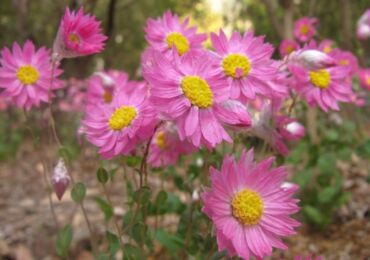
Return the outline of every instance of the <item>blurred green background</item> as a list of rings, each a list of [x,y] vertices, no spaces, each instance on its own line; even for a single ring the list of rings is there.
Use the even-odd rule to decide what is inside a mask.
[[[106,50],[101,54],[93,56],[64,61],[65,76],[86,77],[95,69],[106,68],[123,69],[127,71],[133,76],[137,75],[137,70],[140,60],[140,54],[146,45],[143,30],[147,17],[159,17],[165,10],[170,9],[182,17],[190,16],[193,24],[198,25],[203,32],[217,31],[220,27],[229,32],[234,29],[245,31],[252,28],[260,35],[266,35],[268,41],[277,46],[282,38],[290,37],[294,20],[303,16],[315,16],[319,18],[320,22],[319,30],[321,38],[330,38],[335,40],[338,45],[362,55],[358,43],[355,38],[355,31],[356,21],[369,5],[369,0],[328,0],[322,1],[314,0],[170,0],[12,0],[0,0],[0,46],[11,46],[13,41],[23,42],[27,39],[32,39],[38,46],[45,45],[51,47],[57,30],[59,21],[66,6],[75,9],[80,5],[84,6],[85,10],[94,14],[101,20],[105,34],[109,36]]]

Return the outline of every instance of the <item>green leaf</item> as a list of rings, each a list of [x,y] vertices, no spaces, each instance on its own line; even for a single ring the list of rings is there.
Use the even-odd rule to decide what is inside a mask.
[[[154,236],[155,240],[156,240],[165,247],[171,252],[174,253],[180,249],[184,244],[183,239],[178,236],[170,234],[164,231],[159,229],[154,234]]]
[[[101,253],[98,255],[99,256],[93,259],[100,260],[110,260],[112,259],[111,254],[107,253]]]
[[[109,252],[110,252],[112,256],[114,256],[120,248],[120,242],[118,236],[114,234],[108,231],[107,230],[106,234],[108,242],[109,248]]]
[[[105,221],[109,221],[111,217],[112,217],[114,213],[112,208],[111,205],[101,198],[99,197],[95,198],[95,199],[103,213],[104,213]]]
[[[326,131],[325,134],[326,139],[331,140],[329,141],[334,141],[338,140],[339,136],[338,132],[334,130],[330,129]]]
[[[215,252],[210,258],[210,260],[219,260],[224,259],[227,255],[227,251],[226,250],[219,252]]]
[[[135,192],[133,196],[134,197],[134,201],[138,203],[143,205],[148,203],[151,195],[151,189],[149,187],[145,186]]]
[[[74,185],[71,192],[71,196],[73,200],[77,203],[78,203],[82,202],[85,197],[86,193],[86,188],[84,184],[80,182]]]
[[[157,194],[155,202],[155,204],[157,207],[157,208],[163,205],[166,201],[168,196],[166,192],[162,190]]]
[[[61,147],[60,147],[58,151],[58,155],[67,161],[69,161],[72,157],[72,155],[70,151],[67,147],[63,146]]]
[[[336,159],[334,155],[332,154],[324,154],[319,157],[317,164],[319,168],[322,173],[330,173],[336,170]]]
[[[99,182],[103,184],[107,183],[107,182],[109,178],[109,176],[107,170],[104,168],[100,167],[97,171],[97,178]]]
[[[124,247],[124,255],[123,260],[132,260],[143,259],[142,252],[142,250],[141,249],[130,244],[125,244]]]
[[[324,203],[328,203],[334,201],[335,197],[338,193],[340,190],[336,187],[330,186],[325,188],[321,191],[320,192],[318,198],[319,202]]]
[[[126,158],[126,164],[130,167],[135,167],[139,165],[141,161],[141,158],[137,156],[129,156],[127,157]]]
[[[65,227],[58,232],[56,240],[56,250],[57,254],[61,257],[65,257],[67,256],[69,247],[71,243],[73,235],[73,231],[71,226],[68,223]]]
[[[324,217],[318,209],[309,205],[307,205],[303,207],[303,212],[308,219],[314,223],[318,225],[322,225],[324,222]]]
[[[147,230],[145,225],[143,223],[139,222],[140,223],[136,223],[132,228],[132,232],[131,233],[133,238],[138,244],[142,244],[144,242],[146,235],[147,232],[145,231]]]

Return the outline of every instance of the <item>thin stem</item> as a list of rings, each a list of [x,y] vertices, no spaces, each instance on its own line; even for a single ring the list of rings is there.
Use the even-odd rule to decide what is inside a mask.
[[[54,75],[56,63],[60,61],[58,57],[54,57],[52,60],[52,64],[51,75],[49,90],[48,89],[49,103],[48,107],[49,113],[49,121],[54,139],[56,142],[59,148],[61,148],[62,144],[58,136],[55,125],[55,122],[52,111],[51,94],[52,89],[53,85]],[[90,222],[85,208],[83,202],[84,201],[82,201],[78,203],[83,213],[83,215],[90,233],[91,239],[92,248],[95,255],[97,255],[98,251],[98,249],[94,233]],[[67,169],[70,174],[72,185],[76,184],[75,183],[72,173],[68,166],[68,162],[66,159],[66,165]]]
[[[124,242],[123,244],[122,237],[122,233],[121,229],[120,229],[116,219],[113,215],[113,222],[115,226],[118,237],[123,251]],[[110,206],[114,209],[112,201],[109,193],[107,189],[105,184],[102,184],[104,193],[107,200]]]
[[[52,199],[51,192],[52,189],[50,181],[47,174],[46,165],[45,161],[43,160],[44,156],[41,156],[40,151],[44,149],[38,149],[38,147],[34,147],[39,158],[40,158],[42,165],[42,172],[45,188],[46,189],[49,203],[49,205],[52,215],[54,221],[57,229],[59,230],[59,224]],[[26,123],[26,128],[30,133],[31,136],[35,143],[36,139],[37,140],[35,135],[32,129],[29,125],[28,118],[26,112],[22,109],[22,114]]]
[[[139,174],[140,174],[140,189],[143,185],[143,173],[145,176],[145,184],[147,184],[147,158],[149,153],[150,145],[155,134],[157,130],[161,124],[163,122],[160,122],[155,128],[153,134],[148,141],[145,149],[143,157],[141,162]]]

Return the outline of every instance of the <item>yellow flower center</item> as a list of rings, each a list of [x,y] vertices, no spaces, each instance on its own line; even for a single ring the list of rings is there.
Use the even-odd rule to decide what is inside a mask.
[[[156,136],[155,142],[160,149],[163,150],[167,148],[167,143],[165,135],[166,134],[162,131],[160,131]]]
[[[370,87],[370,76],[366,76],[366,80],[365,80],[367,85],[369,85]]]
[[[73,42],[74,43],[78,44],[80,43],[80,39],[79,36],[73,33],[68,36],[69,41]]]
[[[192,104],[200,108],[207,108],[213,105],[213,94],[207,82],[203,79],[197,76],[186,76],[182,79],[181,83],[181,87],[183,91],[185,96],[190,100]]]
[[[294,47],[292,45],[288,45],[286,48],[286,53],[289,54],[293,51],[294,51]]]
[[[103,98],[105,103],[111,103],[111,102],[113,98],[112,94],[111,92],[106,90],[103,94]]]
[[[261,196],[257,192],[247,189],[243,189],[237,193],[232,200],[231,204],[233,216],[242,224],[248,226],[257,224],[260,220],[262,216],[263,212],[263,206],[264,208],[263,202]]]
[[[309,29],[308,25],[305,25],[305,24],[301,26],[300,29],[301,34],[306,35],[308,33]]]
[[[313,71],[311,71],[309,72],[310,80],[313,85],[317,87],[322,89],[326,89],[329,86],[330,82],[330,75],[328,71],[324,69],[321,70]]]
[[[330,45],[328,45],[324,47],[323,50],[324,53],[329,53],[333,50],[332,49]]]
[[[231,54],[229,55],[223,59],[222,66],[225,73],[227,75],[234,78],[238,78],[246,76],[249,72],[251,68],[250,60],[247,57],[243,55],[237,54]]]
[[[33,66],[29,65],[24,65],[26,66],[20,66],[16,74],[17,78],[24,84],[26,85],[29,84],[33,84],[38,80],[39,76],[39,72]]]
[[[114,111],[110,118],[108,123],[110,128],[115,131],[118,131],[130,125],[137,115],[137,112],[135,108],[131,106],[121,106]]]
[[[339,61],[339,65],[344,66],[348,65],[349,64],[349,60],[345,59],[343,59]]]
[[[169,48],[171,49],[174,44],[177,49],[179,54],[181,55],[187,52],[188,51],[190,46],[189,43],[188,39],[182,35],[183,34],[176,32],[174,32],[167,35],[166,40],[168,47]]]

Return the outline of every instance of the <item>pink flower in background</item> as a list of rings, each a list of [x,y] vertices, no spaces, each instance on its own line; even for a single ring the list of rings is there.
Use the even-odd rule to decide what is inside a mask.
[[[201,56],[186,55],[179,57],[175,52],[173,62],[165,58],[163,54],[156,52],[154,58],[155,65],[146,68],[143,73],[146,80],[150,83],[152,99],[155,106],[167,119],[175,121],[179,134],[181,140],[188,139],[198,148],[203,143],[207,148],[211,148],[225,140],[231,143],[232,140],[221,124],[226,123],[222,120],[228,117],[238,120],[236,114],[222,106],[222,103],[228,100],[229,94],[229,88],[220,77],[215,74],[213,61],[206,52]]]
[[[351,84],[347,79],[349,74],[347,68],[339,66],[332,67],[315,70],[308,70],[300,66],[293,65],[288,68],[294,77],[294,87],[297,92],[306,99],[309,105],[318,105],[326,112],[330,109],[339,110],[338,101],[347,102],[351,102],[351,98],[352,93]]]
[[[284,39],[280,44],[279,49],[280,56],[283,57],[289,54],[294,51],[298,50],[300,46],[299,45],[295,40],[288,39]]]
[[[366,68],[364,69],[359,69],[358,74],[359,79],[360,83],[361,86],[365,89],[370,90],[370,68]]]
[[[111,103],[116,92],[124,88],[128,80],[128,76],[126,72],[123,72],[114,70],[110,70],[105,72],[104,71],[95,73],[88,79],[87,84],[87,104],[94,106],[98,103],[103,103],[107,104]]]
[[[203,211],[213,222],[216,233],[219,251],[227,250],[229,257],[238,256],[248,260],[252,257],[261,258],[272,254],[272,247],[283,249],[287,249],[286,245],[281,241],[281,237],[295,234],[294,228],[300,223],[289,217],[300,209],[297,205],[298,200],[291,198],[298,186],[287,188],[280,187],[288,174],[284,167],[271,168],[274,158],[268,158],[259,163],[253,162],[253,149],[248,152],[243,151],[238,163],[228,156],[225,157],[220,171],[210,168],[211,187],[201,194],[204,205]]]
[[[61,200],[65,192],[69,185],[71,179],[69,175],[68,174],[66,166],[64,161],[61,157],[54,169],[52,177],[52,182],[54,190],[59,200]]]
[[[289,150],[286,143],[289,141],[295,141],[304,137],[305,131],[304,127],[296,119],[284,116],[278,114],[281,108],[282,102],[279,100],[273,100],[272,102],[269,100],[263,100],[261,106],[255,108],[253,123],[249,133],[260,138],[265,142],[271,146],[279,153],[285,156],[289,155]]]
[[[322,40],[318,46],[318,49],[323,52],[327,54],[331,53],[332,51],[336,49],[335,46],[335,42],[333,40],[327,39],[323,39],[325,40]]]
[[[28,110],[33,106],[38,107],[41,102],[49,102],[54,95],[51,91],[62,87],[62,82],[55,77],[59,76],[63,71],[57,68],[54,71],[54,77],[52,89],[50,89],[51,81],[51,70],[50,52],[43,47],[37,50],[31,41],[27,41],[22,49],[17,42],[13,44],[12,51],[7,48],[3,48],[1,52],[0,65],[0,87],[5,90],[0,94],[4,97],[9,98],[14,105]]]
[[[275,88],[274,84],[269,83],[276,78],[278,64],[271,59],[273,48],[270,44],[264,43],[264,37],[254,37],[252,31],[242,36],[235,31],[229,40],[221,29],[219,35],[212,33],[211,38],[215,52],[212,56],[216,59],[217,63],[216,72],[226,82],[222,84],[230,86],[230,99],[240,99],[242,102],[255,99],[257,94],[266,97],[271,97],[277,95],[284,95],[287,89]]]
[[[156,113],[149,102],[147,92],[141,88],[130,95],[122,93],[114,98],[112,104],[96,104],[96,107],[89,106],[86,112],[85,118],[82,123],[84,132],[88,140],[99,148],[99,152],[102,157],[106,159],[110,159],[118,155],[127,154],[133,150],[139,142],[150,137],[153,133],[156,120]]]
[[[71,78],[67,81],[65,81],[66,96],[59,101],[59,108],[61,111],[68,112],[83,112],[85,108],[86,100],[86,92],[85,81],[76,79],[75,78]]]
[[[182,55],[189,52],[200,51],[202,50],[202,44],[207,38],[206,34],[196,34],[197,28],[195,27],[189,27],[189,18],[187,18],[182,22],[180,22],[179,17],[171,13],[171,11],[166,11],[163,16],[158,18],[155,20],[151,18],[148,19],[146,26],[144,30],[146,34],[145,37],[151,48],[164,54],[169,54],[170,58],[174,49],[175,49],[177,54]]]
[[[61,21],[56,38],[54,42],[53,51],[57,59],[68,58],[89,55],[101,52],[104,48],[104,41],[108,38],[102,34],[102,31],[99,20],[98,22],[95,17],[89,14],[84,14],[82,6],[77,12],[72,11],[72,13],[67,6],[64,16]]]
[[[197,149],[191,143],[186,140],[182,141],[179,138],[176,127],[171,123],[167,122],[165,126],[160,127],[156,132],[152,140],[149,150],[148,162],[151,166],[156,167],[165,167],[171,165],[175,165],[178,160],[180,155],[190,153],[195,151]]]
[[[302,42],[306,42],[312,39],[312,38],[316,33],[316,27],[319,21],[315,18],[306,17],[302,17],[295,22],[294,27],[294,34],[295,38]]]
[[[0,111],[4,111],[7,110],[11,102],[9,98],[4,97],[0,95]]]
[[[364,40],[370,38],[370,9],[367,9],[364,13],[360,18],[357,23],[357,36],[360,40]]]
[[[333,57],[336,61],[337,65],[346,68],[348,71],[348,76],[352,76],[357,72],[358,68],[358,61],[356,57],[350,52],[349,51],[345,51],[338,49],[331,51],[330,56]]]

